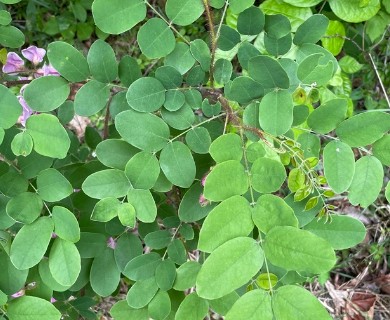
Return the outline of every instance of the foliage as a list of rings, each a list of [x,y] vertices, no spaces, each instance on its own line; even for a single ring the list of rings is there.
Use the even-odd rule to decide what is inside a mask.
[[[257,313],[267,319],[330,318],[321,303],[300,285],[303,281],[326,276],[338,262],[335,251],[355,246],[365,238],[365,226],[356,219],[337,214],[329,199],[336,194],[344,194],[352,204],[367,207],[375,201],[382,190],[385,166],[389,165],[389,113],[377,110],[354,113],[347,74],[358,72],[362,66],[353,56],[346,56],[339,62],[335,57],[343,48],[346,32],[343,24],[322,14],[313,14],[309,6],[316,6],[320,1],[266,0],[257,8],[252,0],[167,0],[164,12],[144,0],[96,0],[71,2],[77,19],[104,33],[118,35],[138,26],[137,39],[141,52],[149,59],[164,62],[144,77],[134,57],[124,55],[119,61],[109,42],[99,39],[93,42],[86,56],[63,38],[50,43],[47,48],[47,66],[56,70],[49,74],[38,73],[38,62],[24,54],[29,61],[4,59],[5,66],[14,70],[3,74],[0,90],[0,265],[5,272],[0,273],[0,309],[5,319],[58,319],[62,317],[95,319],[93,298],[116,295],[126,283],[127,296],[112,307],[111,314],[115,319],[203,319],[211,310],[229,319],[257,319]],[[349,23],[374,19],[380,7],[379,0],[361,1],[358,8],[355,1],[328,1],[335,15]],[[24,33],[13,26],[7,14],[0,10],[0,44],[7,48],[19,48],[24,42]],[[176,28],[190,26],[204,14],[210,26],[209,45],[202,39],[189,40]],[[74,115],[99,119],[96,127],[89,126],[80,142],[70,123]],[[20,1],[0,0],[6,5]],[[91,10],[94,20],[86,14],[86,10]],[[388,184],[384,195],[389,198]]]

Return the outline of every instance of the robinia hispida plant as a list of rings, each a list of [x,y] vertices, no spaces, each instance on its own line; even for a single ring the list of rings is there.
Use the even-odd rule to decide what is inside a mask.
[[[299,285],[318,276],[324,277],[337,263],[335,251],[353,247],[365,238],[365,229],[362,223],[348,216],[336,214],[329,198],[341,193],[353,205],[369,206],[377,199],[383,185],[384,165],[390,165],[390,114],[378,111],[354,113],[350,98],[335,88],[340,73],[338,62],[330,52],[317,44],[326,31],[330,20],[319,13],[293,25],[284,15],[267,15],[250,0],[167,0],[164,11],[143,0],[95,0],[91,8],[96,26],[107,34],[121,34],[140,24],[137,40],[141,52],[157,66],[146,76],[142,76],[135,57],[123,56],[118,63],[115,52],[107,42],[97,39],[89,49],[87,56],[68,43],[58,41],[48,44],[45,68],[53,72],[36,72],[45,53],[32,46],[22,53],[33,64],[28,71],[24,60],[10,52],[0,86],[0,280],[0,302],[3,319],[97,319],[90,308],[97,302],[92,298],[114,296],[126,289],[126,294],[110,311],[114,320],[153,319],[201,320],[215,312],[228,320],[269,319],[331,319],[326,310],[314,296]],[[209,28],[208,40],[196,39],[190,42],[178,31],[178,27],[190,25],[204,14]],[[74,115],[96,118],[97,128],[88,127],[82,144],[68,125]],[[236,24],[224,25],[226,11],[236,19]],[[19,94],[18,80],[27,84]],[[30,70],[30,78],[16,78]]]

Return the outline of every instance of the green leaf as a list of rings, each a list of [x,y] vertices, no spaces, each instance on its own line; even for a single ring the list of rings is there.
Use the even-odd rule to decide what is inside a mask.
[[[355,157],[353,152],[351,148],[346,144],[340,141],[332,141],[325,146],[323,153],[323,158],[324,174],[330,187],[337,193],[341,193],[347,190],[351,184],[354,175],[355,169]]]
[[[383,167],[379,160],[373,156],[364,156],[356,162],[355,171],[352,182],[349,189],[348,199],[352,205],[359,205],[363,207],[367,207],[375,201],[379,194],[382,187],[384,174]]]
[[[140,68],[136,59],[130,56],[126,55],[127,56],[122,57],[119,63],[118,68],[118,74],[121,81],[126,87],[128,87],[136,80],[142,77],[142,74]]]
[[[177,264],[182,265],[180,264],[184,264],[187,260],[187,252],[185,247],[183,243],[180,239],[174,239],[168,247],[167,249],[168,255],[169,258]]]
[[[91,220],[96,221],[103,222],[107,222],[111,220],[116,217],[117,217],[120,205],[121,205],[120,201],[115,197],[108,197],[102,199],[97,202],[93,209],[91,216]]]
[[[372,147],[373,155],[381,161],[381,163],[387,166],[390,166],[390,135],[386,135],[374,143]]]
[[[240,34],[245,35],[257,35],[263,30],[265,22],[265,17],[262,11],[257,7],[252,6],[240,13],[237,20],[237,29]]]
[[[49,265],[50,271],[54,279],[60,284],[64,286],[68,286],[73,285],[76,281],[78,277],[81,270],[81,260],[80,255],[74,243],[60,238],[56,238],[50,250],[49,261]]]
[[[53,202],[61,200],[67,197],[73,193],[73,187],[69,182],[60,172],[53,168],[49,168],[40,172],[37,178],[37,190],[42,199],[46,201]]]
[[[81,52],[69,44],[65,42],[59,41],[55,41],[48,45],[47,55],[50,63],[64,78],[71,82],[81,82],[85,80],[90,74],[88,64],[86,59]]]
[[[31,136],[25,131],[23,131],[14,136],[14,137],[11,143],[11,149],[14,154],[14,155],[19,156],[21,155],[25,157],[29,155],[32,151],[33,145],[33,141]]]
[[[195,117],[194,113],[192,109],[189,105],[185,103],[179,110],[175,111],[168,111],[164,109],[161,111],[161,115],[163,119],[169,126],[175,129],[180,130],[184,130],[190,128],[195,121]]]
[[[172,234],[167,230],[159,230],[157,231],[151,232],[146,235],[144,239],[145,245],[151,248],[152,249],[158,249],[156,250],[162,249],[168,246],[171,241],[172,237]]]
[[[272,308],[274,312],[275,319],[309,319],[328,320],[332,319],[326,310],[316,297],[302,287],[287,285],[278,289],[272,299]]]
[[[20,174],[13,171],[10,171],[0,176],[0,192],[4,195],[10,197],[16,196],[21,193],[27,191],[28,187],[29,184],[27,179],[26,179]]]
[[[273,265],[289,270],[304,271],[317,274],[329,271],[334,266],[336,259],[333,249],[327,241],[307,231],[288,226],[278,226],[271,229],[267,234],[265,240],[264,249],[265,255]]]
[[[339,60],[339,64],[342,70],[343,71],[349,74],[355,73],[361,70],[363,66],[363,64],[361,64],[354,58],[350,56],[347,55],[345,56]]]
[[[239,298],[239,294],[235,291],[233,291],[233,292],[218,299],[211,300],[209,301],[210,305],[210,308],[215,312],[222,316],[225,316],[234,304]]]
[[[68,151],[70,146],[70,140],[66,131],[57,118],[50,114],[37,114],[29,117],[26,122],[27,133],[30,134],[33,139],[34,145],[34,149],[38,154],[49,157],[62,159],[66,157]]]
[[[255,1],[253,0],[230,0],[229,2],[229,6],[233,14],[238,14],[245,10],[253,5]]]
[[[96,24],[99,29],[106,33],[115,34],[119,34],[129,30],[146,18],[146,3],[142,0],[129,0],[125,1],[121,0],[113,0],[109,2],[105,0],[94,0],[92,7],[92,13]]]
[[[69,83],[61,77],[53,76],[45,76],[33,80],[25,89],[23,93],[24,98],[31,109],[41,112],[46,112],[51,111],[57,108],[64,103],[70,94],[70,90]]]
[[[15,267],[20,270],[27,269],[37,265],[44,255],[49,244],[54,226],[52,219],[48,217],[41,217],[34,222],[28,225],[24,225],[17,234],[12,242],[10,254],[10,259]]]
[[[254,225],[252,219],[252,215],[251,208],[248,201],[244,198],[240,196],[235,196],[223,201],[208,214],[204,222],[199,235],[198,249],[204,252],[211,252],[227,241],[237,237],[247,236],[253,229]]]
[[[161,258],[159,254],[153,252],[137,256],[127,263],[126,267],[122,273],[127,277],[132,280],[136,281],[143,280],[153,277],[153,279],[157,267],[161,262]]]
[[[245,193],[248,189],[248,179],[247,175],[243,166],[239,161],[235,160],[229,160],[216,165],[208,175],[206,179],[204,190],[204,197],[209,200],[214,201],[221,201],[229,198],[235,195],[241,195]]]
[[[139,237],[133,234],[129,233],[125,233],[119,237],[116,244],[114,251],[115,260],[118,267],[121,272],[124,270],[127,263],[134,258],[141,255],[143,251],[143,247]]]
[[[253,188],[258,192],[263,193],[269,193],[277,191],[281,186],[287,177],[285,169],[281,162],[272,159],[266,158],[258,158],[253,164],[251,169],[252,181]]]
[[[0,274],[0,287],[3,292],[9,295],[11,295],[23,288],[25,285],[29,271],[29,269],[22,270],[18,270],[13,264],[10,259],[8,255],[5,250],[0,250],[0,267],[2,271]]]
[[[307,85],[311,85],[315,83],[318,87],[326,84],[332,78],[333,74],[333,64],[331,60],[326,61],[326,64],[322,63],[325,56],[321,53],[315,53],[308,56],[302,60],[299,64],[297,72],[298,79],[303,83]]]
[[[316,54],[320,54],[324,55],[318,60],[320,66],[318,66],[319,70],[323,69],[328,71],[326,65],[331,63],[333,70],[333,74],[336,73],[339,67],[336,58],[328,51],[322,47],[318,45],[310,43],[306,43],[298,47],[296,54],[296,61],[299,65],[304,60],[311,55]],[[308,63],[307,67],[309,67],[312,69],[316,67],[316,62],[313,57],[314,62],[310,60],[307,61]],[[325,75],[327,77],[329,76],[326,74],[322,75],[321,73],[316,74],[317,78],[317,84],[320,78],[322,82]],[[305,71],[303,67],[303,71]]]
[[[368,20],[377,14],[380,8],[380,0],[373,0],[367,1],[367,3],[361,6],[359,1],[351,0],[340,1],[334,0],[329,0],[330,7],[335,15],[342,20],[353,23],[356,23]]]
[[[82,232],[80,234],[80,238],[79,243],[78,241],[76,245],[80,253],[81,258],[93,258],[99,256],[107,245],[105,235],[100,233]]]
[[[129,306],[126,300],[122,300],[114,304],[110,311],[111,316],[116,320],[126,320],[130,319],[145,320],[149,320],[148,310],[146,308],[144,309],[134,309]]]
[[[101,199],[109,197],[114,197],[116,198],[125,196],[127,192],[131,187],[130,183],[127,178],[124,172],[120,170],[114,169],[108,169],[106,170],[98,171],[87,177],[87,178],[82,185],[82,189],[86,195],[96,199]]]
[[[232,74],[233,68],[232,64],[229,60],[223,59],[219,59],[215,62],[214,69],[214,77],[217,82],[221,84],[223,84],[227,83],[230,79]]]
[[[185,297],[185,298],[181,303],[176,313],[175,320],[203,320],[208,313],[209,303],[204,299],[200,298],[196,292],[193,292]]]
[[[200,183],[195,183],[185,194],[180,203],[179,208],[179,217],[181,221],[188,222],[193,222],[198,221],[204,218],[213,209],[215,205],[211,204],[204,206],[198,201],[203,191],[203,188]]]
[[[28,192],[24,192],[17,195],[17,196],[10,199],[7,204],[6,209],[7,214],[13,219],[24,224],[29,224],[36,220],[40,215],[43,208],[43,203],[41,197],[35,193]]]
[[[306,176],[302,169],[298,168],[294,168],[289,172],[288,179],[288,188],[289,188],[291,192],[295,192],[305,187],[306,177]]]
[[[178,110],[184,105],[185,101],[185,96],[182,91],[176,90],[167,90],[164,105],[165,109],[169,111],[176,111]]]
[[[329,19],[325,16],[321,14],[315,14],[309,18],[302,24],[298,28],[295,34],[293,42],[298,46],[304,43],[317,43],[321,38],[325,34],[329,24]]]
[[[197,20],[204,12],[204,6],[201,0],[168,0],[165,5],[165,9],[167,16],[171,21],[173,23],[182,26],[186,26],[191,24]]]
[[[178,87],[180,87],[183,81],[183,77],[177,69],[172,66],[169,66],[165,65],[167,66],[162,66],[158,68],[155,72],[155,78],[159,81],[160,81],[163,86],[168,90],[173,89],[177,90]]]
[[[186,143],[191,150],[192,151],[196,153],[203,154],[209,153],[208,152],[209,148],[211,144],[211,138],[209,132],[206,128],[202,127],[196,127],[189,131],[186,135],[185,139]]]
[[[243,69],[248,70],[248,63],[250,59],[259,55],[260,55],[260,53],[258,49],[252,44],[248,42],[242,42],[240,46],[239,47],[237,55],[239,62]]]
[[[190,43],[190,50],[195,59],[199,62],[203,70],[207,72],[210,68],[211,58],[211,53],[209,48],[205,41],[204,41],[200,39],[196,39]]]
[[[2,306],[6,304],[8,300],[8,298],[6,294],[2,291],[0,289],[0,306]]]
[[[53,304],[46,300],[37,297],[31,296],[22,296],[22,297],[12,300],[8,305],[7,313],[8,317],[14,320],[27,320],[34,319],[57,320],[61,320],[61,312],[55,308]]]
[[[148,190],[136,189],[132,189],[127,193],[128,202],[135,208],[136,214],[137,219],[141,221],[146,223],[150,223],[154,221],[157,215],[157,211],[156,204],[150,191]]]
[[[202,266],[197,278],[196,285],[199,296],[208,299],[216,299],[222,297],[247,283],[260,269],[264,261],[263,251],[253,238],[246,237],[240,237],[227,241],[211,253]]]
[[[0,26],[0,45],[11,48],[19,48],[23,45],[25,41],[25,37],[23,33],[17,28],[13,26]]]
[[[102,40],[98,39],[91,46],[88,53],[87,59],[90,71],[93,77],[97,80],[103,83],[109,83],[113,81],[117,78],[118,74],[118,67],[114,51],[111,46]]]
[[[386,187],[385,192],[385,196],[388,202],[390,202],[390,182],[389,182]]]
[[[234,29],[224,24],[222,24],[220,30],[220,34],[217,42],[217,46],[220,50],[224,51],[228,51],[234,48],[240,41],[240,34]]]
[[[327,101],[323,103],[310,114],[307,120],[308,126],[318,133],[324,134],[329,132],[333,130],[345,119],[348,107],[347,99],[333,99]]]
[[[360,147],[368,145],[373,143],[381,138],[384,134],[390,130],[390,114],[385,113],[383,112],[376,111],[372,112],[364,112],[354,116],[342,122],[336,129],[336,133],[339,138],[344,142],[353,147]]]
[[[186,145],[178,141],[170,143],[161,151],[160,158],[160,165],[162,170],[169,181],[176,185],[180,187],[187,188],[191,186],[195,178],[196,170],[195,163],[191,153],[189,149]]]
[[[255,56],[249,60],[248,67],[248,71],[250,76],[256,81],[265,89],[276,89],[274,88],[288,89],[290,85],[288,76],[286,72],[282,67],[278,61],[270,57],[266,56]]]
[[[229,133],[220,136],[212,142],[210,147],[209,152],[213,159],[217,162],[222,162],[230,160],[234,160],[241,161],[243,154],[243,147],[241,139],[239,135],[233,133]]]
[[[325,37],[321,39],[322,45],[325,49],[329,51],[335,56],[337,56],[341,51],[343,47],[345,40],[343,37],[346,35],[345,27],[344,26],[340,21],[336,20],[332,20],[328,22],[330,23],[329,24],[325,34]]]
[[[246,76],[238,76],[231,82],[228,90],[226,88],[226,96],[229,100],[233,100],[239,103],[244,104],[248,104],[253,100],[262,96],[263,96],[264,92],[262,85],[255,81],[251,78]]]
[[[126,297],[127,302],[131,308],[139,309],[142,308],[149,304],[149,303],[153,298],[156,294],[158,290],[158,286],[154,277],[152,277],[147,279],[138,281],[134,284],[132,286],[129,290]]]
[[[284,134],[290,129],[293,122],[293,102],[290,93],[286,90],[279,90],[270,92],[264,96],[260,103],[259,110],[259,116],[260,126],[266,131],[270,133],[275,136]]]
[[[94,259],[92,265],[90,273],[90,283],[92,288],[94,292],[103,297],[110,296],[117,288],[120,281],[120,277],[121,275],[114,258],[114,250],[108,247],[106,247],[102,253]]]
[[[226,320],[257,320],[259,315],[261,315],[261,318],[265,320],[273,320],[273,314],[271,306],[271,297],[265,290],[256,289],[246,293],[237,300],[229,311],[226,315]]]
[[[58,283],[53,277],[50,270],[49,265],[49,259],[45,258],[43,258],[40,262],[38,266],[38,269],[39,275],[42,280],[43,284],[47,286],[54,291],[63,292],[69,289],[71,287],[69,286],[64,286]]]
[[[176,272],[177,272],[176,277],[173,288],[178,291],[182,291],[186,290],[195,286],[197,276],[201,268],[201,266],[198,262],[194,261],[187,261],[178,268]]]
[[[0,25],[6,26],[7,25],[11,23],[12,19],[11,15],[8,11],[4,10],[0,10]]]
[[[137,40],[139,45],[142,52],[147,58],[152,59],[160,58],[166,56],[174,50],[176,41],[173,33],[170,28],[162,19],[158,18],[150,18],[139,30],[137,36]]]
[[[176,69],[182,75],[188,72],[192,68],[195,63],[195,59],[190,51],[190,47],[186,44],[182,42],[177,42],[174,50],[170,54],[166,56],[164,63],[166,66],[170,66]],[[167,6],[169,3],[167,1]],[[199,0],[194,0],[197,1]]]
[[[109,99],[110,95],[110,89],[108,85],[104,83],[95,80],[91,80],[85,84],[80,88],[76,94],[74,102],[74,106],[76,114],[83,116],[91,116],[102,110],[106,105]]]
[[[299,25],[300,25],[309,18],[312,14],[311,8],[300,8],[278,0],[265,0],[260,6],[261,10],[267,15],[272,15],[281,14],[287,16],[291,23],[292,31],[295,31]]]
[[[323,0],[285,0],[283,1],[294,6],[299,7],[311,7],[316,5],[322,1]]]
[[[0,128],[7,129],[14,125],[17,121],[19,117],[22,113],[22,107],[18,101],[16,97],[9,89],[4,86],[0,84],[0,115],[1,113],[0,122]]]
[[[116,128],[125,141],[136,147],[146,151],[155,152],[161,150],[168,142],[170,133],[169,128],[162,119],[152,114],[146,113],[140,113],[132,110],[128,110],[119,114],[116,118],[115,124]]]
[[[271,37],[267,34],[264,35],[264,45],[268,53],[274,56],[278,57],[278,56],[286,54],[291,49],[292,41],[292,37],[290,33],[287,34],[287,35],[278,39]],[[291,82],[291,77],[290,80]]]
[[[274,14],[272,15],[266,15],[265,20],[265,31],[268,37],[270,37],[276,39],[280,39],[286,36],[291,33],[291,24],[287,16],[282,14]]]
[[[134,156],[139,150],[135,148],[126,142],[121,140],[113,139],[108,139],[103,141],[98,144],[95,151],[97,157],[100,162],[106,166],[122,170],[124,170],[126,165],[130,158]]]
[[[318,136],[314,134],[307,132],[305,132],[298,136],[297,142],[300,144],[300,148],[303,150],[304,156],[305,158],[314,157],[319,157],[319,154],[321,146],[320,140]]]
[[[149,316],[157,320],[163,320],[167,318],[171,311],[171,300],[168,293],[160,290],[154,297],[149,304],[148,309]]]
[[[160,172],[160,168],[159,163],[155,155],[145,151],[141,151],[133,156],[128,162],[125,168],[125,173],[130,182],[134,188],[139,189],[149,189],[153,187],[156,182]]]
[[[129,105],[135,110],[141,112],[153,112],[159,109],[163,104],[165,100],[165,89],[161,82],[155,78],[149,77],[144,77],[137,80],[131,84],[127,92],[126,98]]]
[[[253,217],[253,221],[259,230],[265,234],[270,231],[273,227],[280,226],[287,226],[298,227],[298,221],[294,214],[294,212],[291,207],[289,207],[283,199],[277,196],[269,194],[267,194],[259,197],[255,207],[254,207],[252,215]]]
[[[55,206],[52,211],[52,217],[54,222],[56,235],[60,238],[66,240],[76,243],[80,240],[80,228],[77,220],[74,214],[66,208],[58,206]]]
[[[336,215],[332,215],[332,219],[330,223],[325,223],[321,220],[314,220],[310,223],[305,226],[304,229],[307,230],[320,237],[323,238],[329,242],[335,250],[341,250],[350,248],[355,246],[363,241],[366,235],[365,227],[362,222],[358,220],[348,216]]]
[[[171,289],[172,289],[176,276],[176,266],[174,262],[170,259],[166,259],[159,264],[156,269],[155,276],[158,287],[162,290],[167,291]]]
[[[134,228],[136,221],[136,214],[135,209],[131,204],[127,203],[123,203],[119,206],[118,211],[118,217],[122,225],[128,227]]]

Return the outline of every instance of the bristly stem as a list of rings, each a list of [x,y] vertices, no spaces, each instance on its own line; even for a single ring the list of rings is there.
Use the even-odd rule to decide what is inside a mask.
[[[211,59],[209,73],[210,86],[214,88],[214,64],[215,54],[217,43],[216,33],[215,31],[213,19],[213,15],[209,2],[209,0],[203,0],[204,5],[206,14],[206,18],[209,26],[210,39],[211,55]]]

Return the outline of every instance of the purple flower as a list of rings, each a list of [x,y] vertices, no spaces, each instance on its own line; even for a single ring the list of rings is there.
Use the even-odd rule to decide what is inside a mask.
[[[22,50],[22,54],[27,60],[31,61],[34,65],[38,65],[39,63],[43,61],[43,59],[46,54],[46,50],[35,46],[31,46],[26,49]]]
[[[33,114],[33,110],[29,107],[23,97],[24,96],[18,96],[19,103],[21,104],[23,110],[22,115],[23,116],[19,117],[19,122],[24,126],[25,126],[26,120]]]
[[[16,298],[20,297],[25,295],[25,291],[23,289],[11,295],[11,297]]]
[[[51,297],[50,301],[51,303],[55,303],[57,300],[55,298]]]
[[[109,237],[107,241],[107,246],[113,249],[115,249],[116,245],[116,244],[115,240],[111,237]]]
[[[42,68],[38,69],[35,75],[37,78],[43,76],[60,76],[60,75],[56,69],[50,64],[44,64]]]
[[[7,55],[7,59],[6,63],[3,67],[2,70],[3,72],[8,74],[13,75],[17,74],[19,71],[23,70],[24,62],[20,57],[19,55],[14,52],[9,52]]]
[[[204,207],[210,204],[210,202],[205,198],[203,194],[201,194],[199,198],[199,203],[201,207]]]

